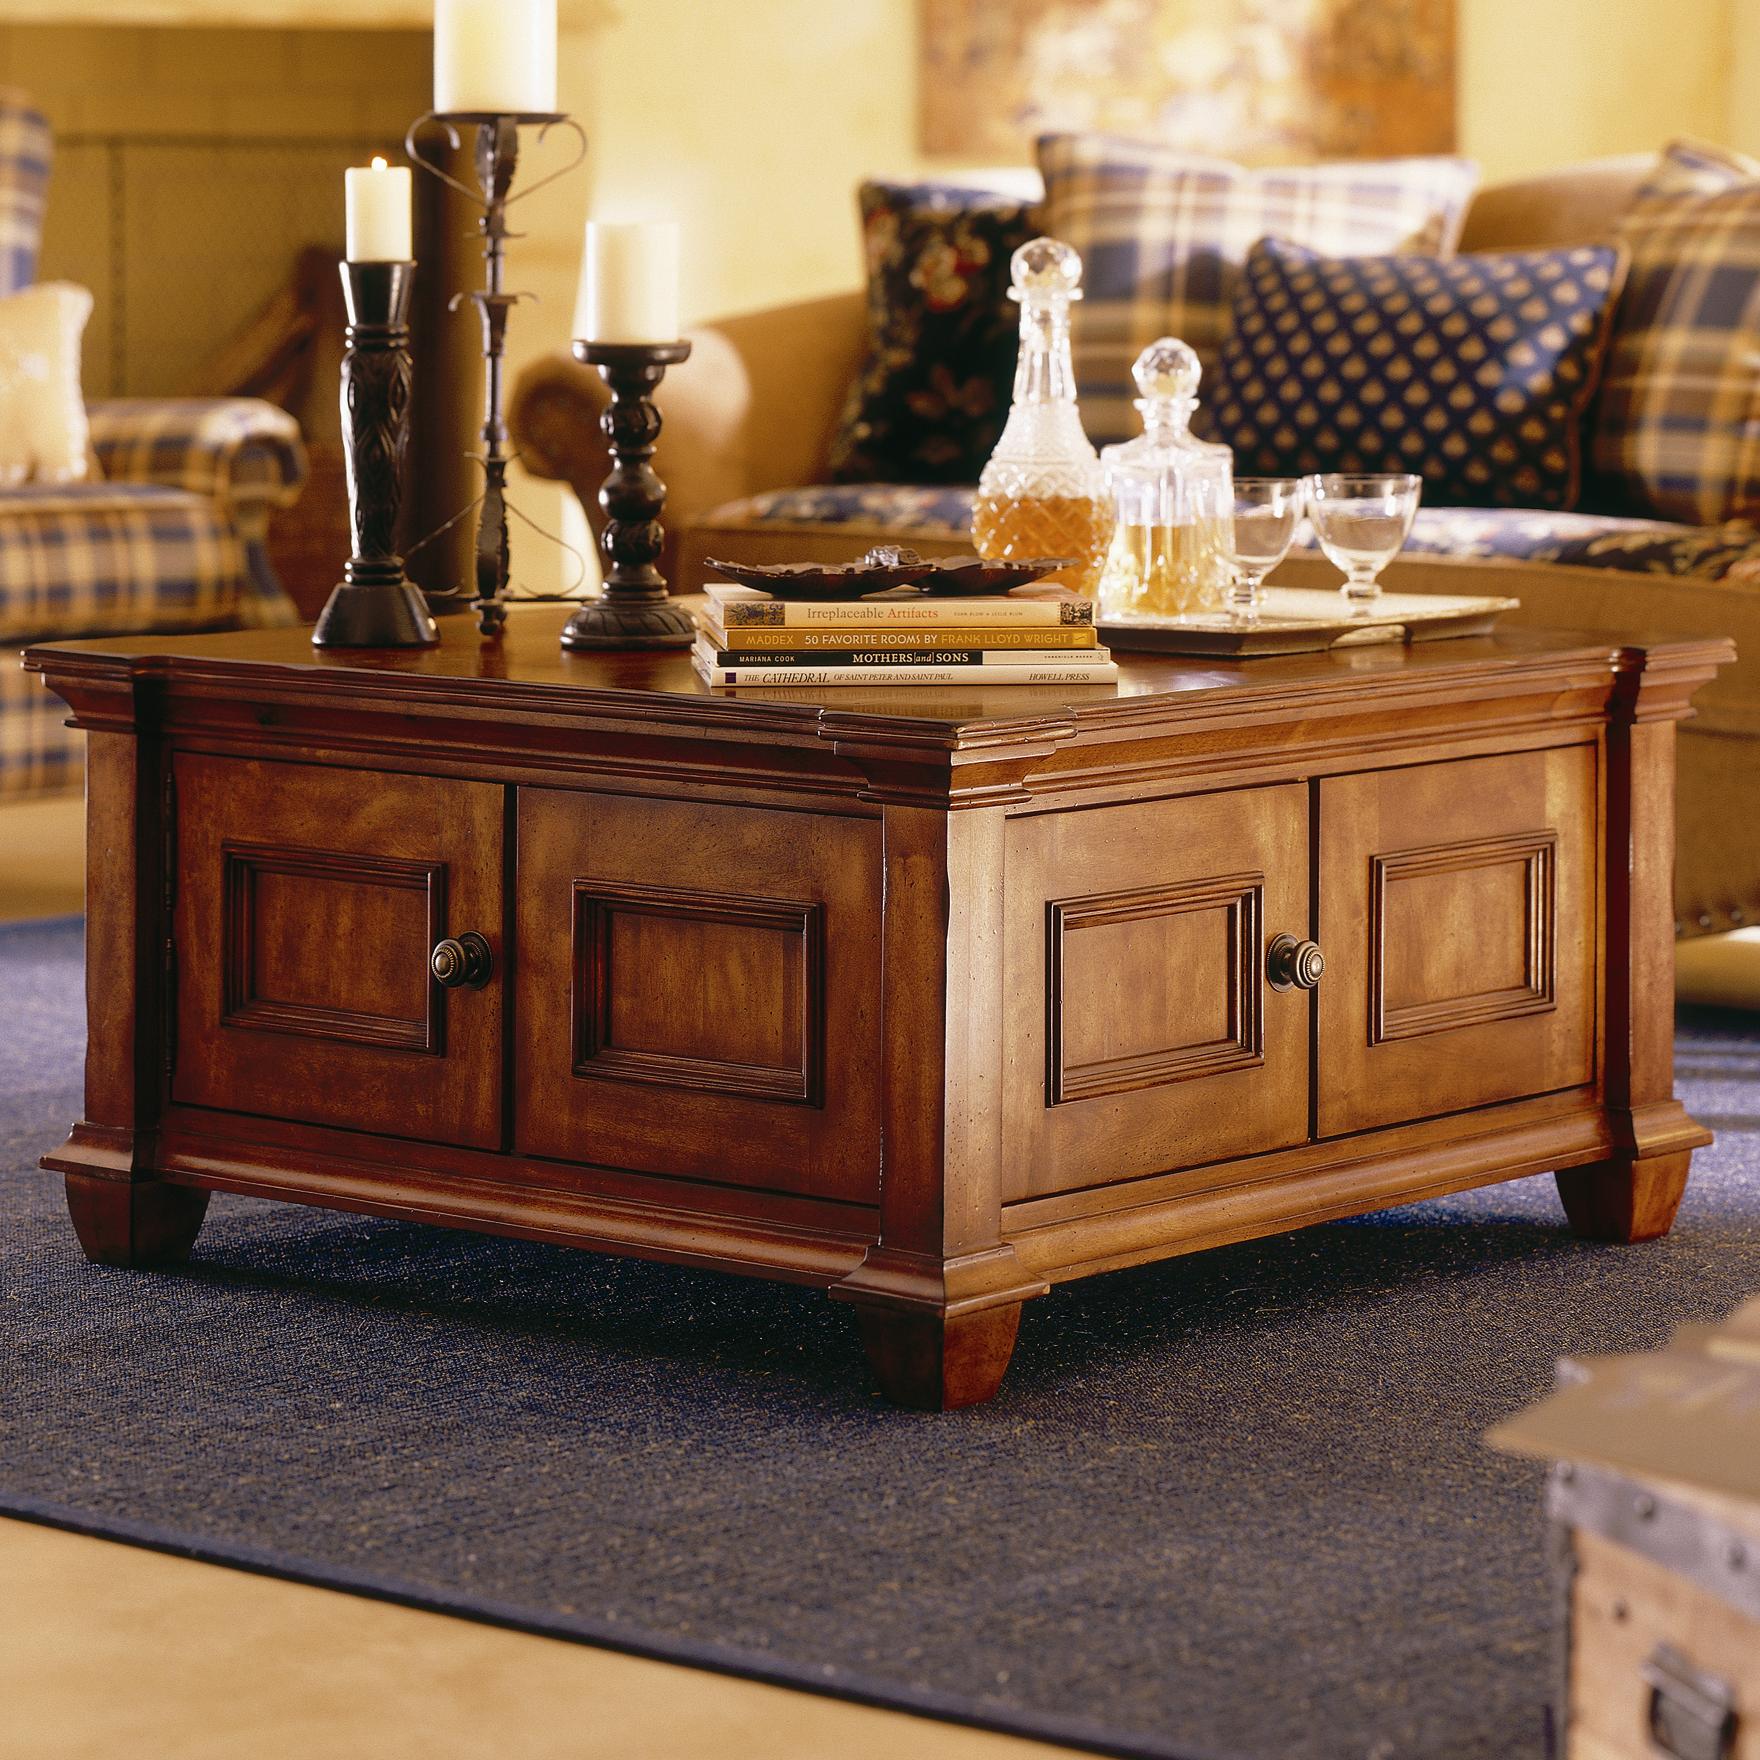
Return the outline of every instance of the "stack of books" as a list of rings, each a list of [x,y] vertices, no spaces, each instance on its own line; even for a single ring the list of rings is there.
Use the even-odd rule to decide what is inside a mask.
[[[1108,650],[1098,644],[1093,601],[1052,591],[1020,596],[942,597],[905,589],[850,601],[784,600],[744,586],[709,582],[707,611],[701,614],[692,660],[700,676],[713,687],[869,685],[882,676],[888,684],[1110,684],[1119,674]]]

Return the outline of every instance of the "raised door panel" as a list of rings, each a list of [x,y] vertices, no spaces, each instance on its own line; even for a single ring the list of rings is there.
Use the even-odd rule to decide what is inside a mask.
[[[1007,858],[1007,971],[1010,1031],[1004,1147],[1009,1199],[1047,1194],[1295,1144],[1308,1136],[1309,999],[1304,991],[1272,991],[1266,981],[1266,949],[1274,935],[1309,931],[1308,790],[1285,786],[1031,817],[1010,825]]]
[[[493,785],[411,776],[364,776],[351,771],[180,754],[175,761],[176,885],[174,920],[178,1024],[172,1094],[180,1102],[481,1147],[500,1144],[501,984],[447,992],[432,977],[428,961],[436,941],[473,928],[500,945],[502,790]]]
[[[873,1203],[879,1179],[879,825],[869,820],[533,788],[520,790],[516,1145],[523,1153]]]
[[[1592,746],[1575,747],[1327,779],[1320,787],[1320,940],[1329,964],[1320,986],[1319,1131],[1331,1135],[1584,1084],[1594,1079],[1596,753]]]

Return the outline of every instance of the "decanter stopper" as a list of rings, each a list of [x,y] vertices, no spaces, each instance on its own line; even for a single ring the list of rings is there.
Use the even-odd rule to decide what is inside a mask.
[[[1041,236],[1018,247],[1011,257],[1011,298],[1021,303],[1080,299],[1083,269],[1079,252],[1057,239]]]
[[[1144,410],[1149,403],[1196,403],[1202,368],[1195,350],[1179,339],[1164,336],[1143,349],[1133,366],[1132,374],[1139,392],[1138,408]]]

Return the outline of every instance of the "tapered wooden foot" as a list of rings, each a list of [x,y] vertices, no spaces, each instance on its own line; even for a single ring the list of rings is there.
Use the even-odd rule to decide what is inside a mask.
[[[985,1402],[995,1395],[1011,1358],[1019,1328],[1021,1304],[1008,1303],[961,1315],[916,1314],[857,1305],[857,1314],[862,1344],[886,1398],[897,1404],[921,1410],[942,1411]]]
[[[70,1171],[65,1177],[68,1208],[79,1243],[88,1260],[104,1265],[145,1267],[175,1264],[186,1258],[202,1226],[209,1199],[209,1192],[152,1181],[114,1180]]]
[[[1691,1160],[1690,1151],[1636,1160],[1626,1156],[1558,1171],[1554,1178],[1572,1231],[1583,1239],[1627,1243],[1657,1238],[1669,1233],[1684,1192]]]

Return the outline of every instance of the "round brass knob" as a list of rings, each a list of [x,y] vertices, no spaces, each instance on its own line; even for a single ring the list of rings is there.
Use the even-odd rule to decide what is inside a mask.
[[[472,930],[456,938],[448,937],[437,943],[431,952],[430,967],[434,980],[447,989],[484,987],[492,976],[494,964],[492,948],[483,935]]]
[[[1325,960],[1322,950],[1316,942],[1280,933],[1271,941],[1267,956],[1267,976],[1271,987],[1277,990],[1296,988],[1311,990],[1316,987],[1325,969]]]

